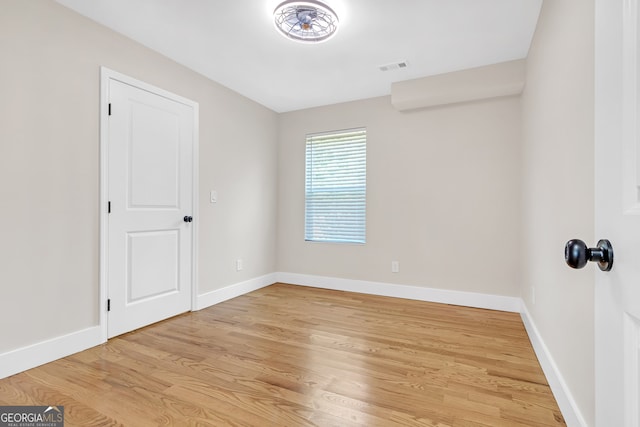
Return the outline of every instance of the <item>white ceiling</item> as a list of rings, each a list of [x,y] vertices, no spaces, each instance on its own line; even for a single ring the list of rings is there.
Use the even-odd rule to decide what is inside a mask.
[[[512,60],[526,58],[543,0],[324,0],[339,15],[340,27],[336,36],[327,42],[311,45],[290,41],[275,31],[271,13],[282,0],[55,0],[74,10],[278,112],[282,112],[390,94],[390,85],[394,82]],[[407,60],[408,68],[382,72],[378,66]]]

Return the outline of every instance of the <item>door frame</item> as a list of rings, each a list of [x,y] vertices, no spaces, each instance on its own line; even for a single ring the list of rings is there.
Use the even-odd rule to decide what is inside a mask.
[[[108,338],[108,318],[107,314],[108,286],[108,231],[108,181],[109,175],[108,152],[109,139],[108,130],[109,104],[109,80],[116,80],[192,107],[194,114],[193,130],[192,181],[192,203],[193,221],[190,225],[192,235],[191,256],[191,312],[197,307],[198,283],[198,267],[199,193],[199,104],[196,102],[102,66],[100,70],[100,128],[99,135],[100,145],[99,234],[100,243],[99,258],[99,322],[102,342],[106,342]]]

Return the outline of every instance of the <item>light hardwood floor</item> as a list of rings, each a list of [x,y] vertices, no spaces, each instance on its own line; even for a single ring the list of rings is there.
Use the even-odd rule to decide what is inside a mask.
[[[114,338],[105,344],[0,381],[0,405],[65,405],[65,426],[187,426],[495,426],[556,426],[565,424],[541,370],[518,314],[286,285],[276,284],[195,313],[190,313]]]

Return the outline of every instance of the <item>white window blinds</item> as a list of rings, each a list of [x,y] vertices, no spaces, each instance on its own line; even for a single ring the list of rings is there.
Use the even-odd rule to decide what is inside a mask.
[[[346,243],[365,243],[366,239],[366,129],[353,129],[345,131],[307,135],[306,144],[305,224],[305,240],[310,241]]]

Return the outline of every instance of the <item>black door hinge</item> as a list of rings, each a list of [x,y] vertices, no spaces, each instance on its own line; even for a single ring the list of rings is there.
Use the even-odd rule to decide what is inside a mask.
[[[108,213],[111,213],[111,203],[112,202],[108,201]]]
[[[111,110],[111,103],[109,103],[108,106],[108,114],[110,117],[112,113]]]
[[[111,306],[110,302],[110,299],[108,299],[107,302],[107,311],[110,311],[110,304]]]

